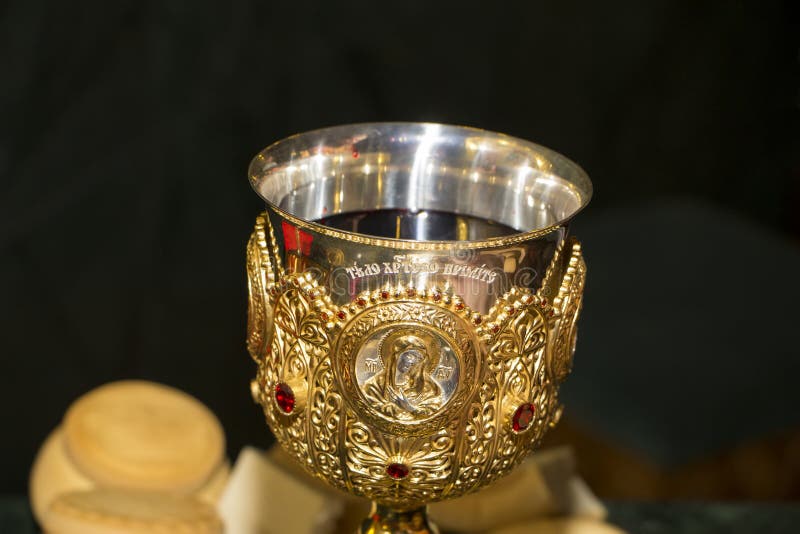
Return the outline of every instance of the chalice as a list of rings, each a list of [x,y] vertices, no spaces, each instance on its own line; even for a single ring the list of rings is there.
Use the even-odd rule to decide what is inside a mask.
[[[269,146],[254,158],[249,169],[250,183],[266,204],[246,248],[249,287],[248,350],[258,366],[251,390],[279,444],[310,473],[338,489],[373,500],[372,511],[361,525],[361,533],[437,532],[426,516],[426,504],[478,490],[510,472],[537,444],[562,413],[557,387],[571,371],[585,272],[580,245],[569,233],[569,221],[588,203],[593,188],[585,172],[575,163],[545,147],[505,135],[472,128],[428,123],[370,123],[333,127],[296,135]]]

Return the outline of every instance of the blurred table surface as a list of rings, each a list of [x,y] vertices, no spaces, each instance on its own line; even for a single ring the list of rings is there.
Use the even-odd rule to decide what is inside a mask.
[[[734,503],[662,502],[608,501],[609,521],[633,534],[701,533],[706,534],[743,534],[747,533],[770,534],[796,533],[800,524],[800,503]],[[1,496],[0,501],[0,534],[32,534],[38,531],[26,498],[22,496]]]

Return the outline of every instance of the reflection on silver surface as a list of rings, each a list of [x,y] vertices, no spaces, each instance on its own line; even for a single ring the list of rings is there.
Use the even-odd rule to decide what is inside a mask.
[[[311,221],[337,214],[383,209],[424,210],[446,212],[492,220],[523,232],[563,223],[587,204],[591,195],[591,184],[582,169],[556,152],[535,144],[500,134],[467,128],[436,124],[378,123],[334,127],[290,137],[262,151],[251,163],[250,177],[255,190],[268,202],[297,217]]]
[[[568,221],[588,203],[593,188],[584,170],[556,152],[532,143],[496,133],[462,127],[422,123],[376,123],[335,127],[301,134],[278,142],[259,153],[250,165],[250,180],[255,190],[266,200],[268,217],[280,256],[274,259],[290,272],[307,271],[329,290],[332,301],[340,305],[351,301],[356,294],[388,287],[426,288],[449,295],[459,295],[472,310],[485,314],[498,297],[514,286],[536,290],[543,282],[547,266],[568,235]]]
[[[316,221],[330,227],[352,232],[387,238],[419,240],[424,241],[460,241],[481,240],[518,233],[515,229],[491,220],[447,212],[424,210],[381,209],[362,212],[353,212],[337,214]]]

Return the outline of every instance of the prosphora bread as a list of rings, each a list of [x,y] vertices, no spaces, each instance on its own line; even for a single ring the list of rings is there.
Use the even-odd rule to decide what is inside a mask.
[[[213,507],[191,496],[160,492],[107,488],[65,493],[56,498],[45,512],[42,525],[46,534],[220,534],[224,531],[222,523]]]
[[[216,417],[197,400],[174,389],[154,383],[138,382],[117,382],[102,387],[83,396],[68,410],[64,424],[53,431],[42,445],[32,467],[29,486],[32,509],[37,520],[42,523],[49,507],[62,494],[105,487],[127,487],[131,489],[150,489],[180,494],[191,494],[201,502],[215,506],[226,485],[231,466],[223,456],[224,440],[221,427]]]
[[[490,530],[484,534],[529,534],[533,533],[538,534],[625,534],[624,531],[612,525],[595,519],[579,518],[559,518],[557,519],[542,519],[535,521],[524,523],[498,529]]]
[[[204,485],[193,494],[199,499],[210,504],[215,505],[219,500],[228,482],[231,471],[230,463],[225,459],[211,475]]]
[[[94,482],[80,472],[69,459],[66,455],[63,444],[61,427],[59,427],[50,434],[40,449],[34,462],[30,477],[29,486],[31,504],[35,517],[40,520],[49,505],[59,494],[70,491],[90,489],[94,487]]]
[[[147,490],[160,490],[178,492],[189,492],[197,490],[207,481],[223,461],[225,442],[222,427],[212,412],[200,402],[189,395],[171,387],[144,381],[122,381],[104,385],[88,393],[73,403],[66,413],[63,424],[64,446],[69,457],[78,469],[100,486]]]
[[[50,434],[41,447],[33,464],[29,484],[30,497],[34,516],[41,521],[45,511],[51,502],[60,494],[72,491],[91,489],[95,487],[95,483],[79,471],[65,453],[62,429],[59,427]],[[227,483],[231,469],[229,461],[224,460],[214,471],[204,485],[197,490],[194,494],[198,499],[212,505],[216,505]]]

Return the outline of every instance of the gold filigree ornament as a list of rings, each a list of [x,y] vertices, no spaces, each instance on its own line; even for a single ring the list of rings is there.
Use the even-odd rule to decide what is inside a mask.
[[[549,271],[561,271],[557,294],[552,298],[517,286],[504,294],[484,316],[472,311],[459,296],[435,288],[389,287],[359,294],[345,306],[336,306],[311,274],[284,273],[276,261],[268,219],[261,215],[248,245],[248,272],[250,295],[248,348],[259,368],[251,389],[279,443],[311,473],[340,488],[398,510],[410,510],[436,500],[455,497],[477,489],[505,475],[531,451],[561,414],[556,388],[569,371],[586,267],[577,241],[563,247],[571,253],[567,260],[557,253]]]

